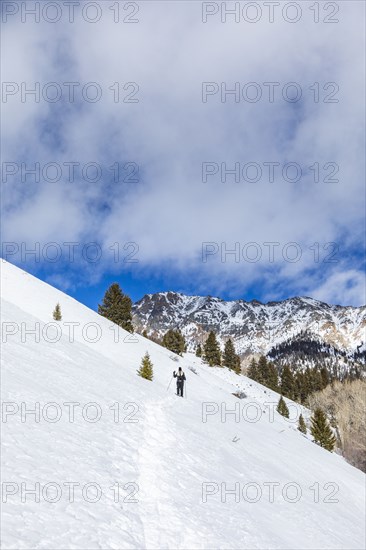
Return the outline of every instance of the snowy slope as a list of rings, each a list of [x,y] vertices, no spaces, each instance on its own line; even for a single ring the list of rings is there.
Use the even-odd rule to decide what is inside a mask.
[[[321,449],[296,430],[296,424],[270,411],[279,396],[246,378],[221,369],[206,368],[191,353],[178,360],[187,374],[187,400],[174,396],[174,382],[167,391],[172,371],[177,365],[170,352],[141,337],[132,337],[121,329],[111,331],[111,323],[66,295],[13,266],[2,262],[2,351],[3,449],[2,460],[3,498],[7,497],[2,506],[3,548],[54,549],[318,549],[328,548],[360,549],[365,547],[364,507],[365,503],[365,475],[338,456]],[[149,382],[135,375],[144,351],[149,351],[154,367],[154,380]],[[56,302],[60,302],[63,318],[58,324],[63,334],[57,332],[51,314]],[[37,482],[41,485],[39,502],[24,490],[34,488]],[[21,416],[21,410],[35,408],[39,403],[40,419],[33,415]],[[240,489],[239,498],[227,493],[226,503],[222,486]],[[225,408],[238,408],[241,417],[221,415]],[[248,397],[240,400],[231,394],[240,388]],[[101,335],[98,341],[91,343],[98,324]],[[202,420],[204,406],[215,413]],[[268,483],[277,483],[272,500]],[[70,338],[70,323],[76,323],[74,338]],[[76,403],[73,423],[70,414],[71,402]],[[40,337],[25,332],[31,329],[39,329]],[[70,498],[70,482],[74,482],[74,499]],[[119,418],[115,417],[116,403],[120,403]],[[204,499],[203,489],[213,491]],[[100,419],[92,423],[97,411]]]
[[[315,335],[326,343],[351,353],[357,350],[364,350],[366,346],[366,306],[358,307],[347,307],[331,305],[306,297],[297,297],[282,301],[264,304],[255,300],[248,302],[243,300],[225,301],[216,297],[189,296],[172,291],[146,295],[134,305],[134,321],[141,330],[146,329],[160,338],[171,327],[179,327],[185,335],[192,349],[206,338],[209,331],[214,330],[222,344],[230,336],[233,340],[238,352],[244,356],[253,353],[267,353],[275,346],[305,331]]]

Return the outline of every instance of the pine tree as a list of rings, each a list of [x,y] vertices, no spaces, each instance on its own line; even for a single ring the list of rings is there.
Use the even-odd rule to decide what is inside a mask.
[[[53,312],[53,319],[57,321],[61,321],[62,317],[60,304],[58,303],[57,303]]]
[[[141,377],[151,381],[153,380],[153,365],[149,355],[147,351],[141,362],[141,365],[137,373]]]
[[[307,396],[312,390],[311,372],[309,368],[310,367],[307,367],[304,373],[304,379],[305,377],[304,384],[305,385],[307,392]]]
[[[230,369],[235,370],[233,371],[238,372],[238,365],[240,370],[240,359],[236,353],[234,345],[231,339],[229,338],[225,344],[224,352],[223,357],[222,364]]]
[[[175,345],[176,347],[176,342],[175,333],[173,329],[169,329],[163,336],[162,342],[163,346],[172,351],[176,352]]]
[[[271,389],[274,391],[278,391],[279,387],[278,388],[279,385],[278,372],[276,368],[272,363],[268,363],[268,377],[266,381],[266,385]]]
[[[215,335],[213,331],[211,331],[204,345],[204,358],[210,366],[221,366],[221,353],[220,348]]]
[[[197,357],[201,357],[202,355],[202,349],[201,344],[198,344],[196,348],[196,350],[195,354]]]
[[[185,339],[180,330],[169,329],[164,336],[162,342],[163,346],[173,352],[179,354],[177,355],[182,355],[186,350],[186,343]]]
[[[300,371],[296,373],[295,380],[295,387],[294,391],[295,395],[297,395],[301,403],[305,402],[309,394],[309,385],[308,378],[307,374]]]
[[[142,336],[146,338],[148,338],[148,334],[146,329],[144,329],[142,333]]]
[[[327,450],[332,452],[336,444],[336,439],[329,425],[325,414],[321,408],[316,408],[311,419],[311,427],[310,431],[314,439],[314,441]]]
[[[307,428],[302,414],[300,414],[298,424],[298,430],[303,433],[306,434],[307,432]]]
[[[287,397],[291,399],[293,399],[294,395],[294,377],[292,372],[289,366],[285,365],[282,372],[281,379],[281,393]]]
[[[269,370],[268,363],[266,357],[262,355],[259,359],[257,367],[257,381],[265,385],[269,377]]]
[[[253,380],[256,381],[258,381],[258,366],[254,358],[253,357],[248,368],[247,372],[247,376]]]
[[[323,378],[321,373],[318,369],[314,369],[313,374],[313,391],[321,391],[323,388]]]
[[[113,283],[107,290],[105,293],[102,304],[98,304],[98,313],[124,329],[132,333],[134,331],[132,323],[132,312],[131,314],[132,302],[128,295],[123,293],[118,283]]]
[[[293,396],[293,400],[299,402],[301,402],[301,393],[300,378],[298,377],[298,373],[294,374]]]
[[[324,389],[329,383],[329,375],[328,370],[324,367],[322,367],[320,373],[321,373],[322,381],[322,389]]]
[[[281,396],[276,409],[278,413],[287,418],[289,418],[289,411],[285,401],[283,398],[282,394]]]
[[[241,374],[241,363],[240,356],[238,355],[236,355],[236,362],[234,370],[235,370],[236,374]]]

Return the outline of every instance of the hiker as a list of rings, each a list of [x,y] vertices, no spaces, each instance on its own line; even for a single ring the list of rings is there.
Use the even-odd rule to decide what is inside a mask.
[[[174,370],[173,375],[174,376],[172,377],[177,378],[177,395],[183,397],[183,392],[184,382],[186,379],[184,372],[183,372],[181,367],[179,367],[178,372],[177,374]]]

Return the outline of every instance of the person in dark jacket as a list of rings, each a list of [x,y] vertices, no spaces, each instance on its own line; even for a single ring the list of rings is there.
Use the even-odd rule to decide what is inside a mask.
[[[177,374],[174,370],[173,375],[174,376],[172,377],[177,378],[177,395],[183,397],[183,394],[184,382],[186,379],[184,372],[183,372],[181,367],[179,367],[178,372]]]

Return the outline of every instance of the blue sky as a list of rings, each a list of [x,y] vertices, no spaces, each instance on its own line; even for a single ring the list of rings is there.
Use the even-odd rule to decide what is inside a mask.
[[[107,287],[114,282],[118,282],[121,286],[124,292],[128,293],[132,300],[136,301],[142,298],[145,294],[171,290],[184,293],[191,295],[197,292],[195,287],[194,280],[184,283],[183,279],[180,284],[177,284],[176,278],[169,274],[165,277],[150,277],[144,278],[140,275],[134,274],[133,269],[128,272],[123,272],[119,275],[115,276],[107,275],[98,283],[91,286],[85,286],[81,284],[80,286],[69,288],[66,292],[92,309],[97,309],[98,303],[100,303]],[[247,290],[241,297],[240,294],[232,294],[229,287],[226,292],[223,292],[219,295],[224,299],[238,299],[240,298],[248,300],[256,299],[260,294],[260,288],[255,288]],[[48,277],[47,270],[35,270],[34,274],[40,278],[47,281]],[[217,295],[213,287],[212,291],[207,290],[207,294]],[[56,286],[63,286],[55,284],[51,278],[51,282]]]
[[[202,280],[202,272],[193,271],[189,274],[186,270],[178,272],[172,266],[161,269],[153,269],[146,273],[136,264],[120,269],[114,269],[114,273],[104,273],[101,277],[96,264],[87,264],[80,273],[79,268],[73,269],[67,264],[60,269],[60,264],[38,263],[30,261],[16,262],[19,266],[52,285],[64,291],[92,309],[96,309],[109,285],[116,281],[134,302],[140,299],[146,294],[170,290],[191,295],[213,295],[228,300],[242,299],[248,301],[255,299],[263,302],[286,299],[295,295],[314,296],[310,288],[297,292],[304,287],[294,287],[290,293],[285,283],[281,283],[276,277],[274,271],[270,271],[267,276],[264,275],[250,286],[239,288],[237,276],[218,283],[216,278],[212,279],[209,274],[210,266],[207,265],[206,279]],[[347,272],[347,280],[337,278],[337,270],[324,269],[324,264],[319,262],[318,269],[326,273],[324,278],[334,284],[342,284],[346,292],[351,296],[357,281],[358,273],[357,269]],[[364,268],[364,258],[362,254],[352,256],[352,264],[359,266],[361,272]],[[334,300],[329,303],[345,305],[363,305],[362,302],[342,300]],[[306,274],[310,280],[317,277],[315,270]],[[319,294],[318,299],[324,299]],[[93,272],[99,275],[94,277]]]
[[[65,12],[58,23],[22,21],[20,12],[3,24],[3,56],[13,60],[3,68],[7,95],[3,105],[3,160],[2,211],[3,256],[95,308],[109,282],[117,280],[135,301],[147,293],[164,290],[266,301],[306,295],[335,304],[360,305],[365,303],[364,267],[365,221],[364,117],[364,3],[341,2],[336,22],[327,24],[323,13],[318,24],[305,1],[297,23],[286,22],[279,11],[272,24],[264,16],[255,24],[212,16],[203,24],[201,2],[141,2],[135,24],[114,23],[106,2],[100,2],[101,18],[94,24],[83,19],[81,8],[76,8],[74,23],[69,23]],[[41,250],[55,242],[62,254],[57,262],[50,262],[41,255],[36,263],[21,254],[22,247],[32,250],[38,242]],[[101,247],[101,259],[95,264],[85,261],[80,250],[94,241]],[[79,243],[75,262],[68,261],[65,243]],[[30,174],[25,179],[22,163],[29,169],[40,163],[39,182]],[[23,91],[40,86],[39,101]],[[122,256],[116,263],[113,253],[117,242]],[[10,255],[5,243],[12,243],[18,251]],[[54,92],[61,92],[60,101],[48,101]],[[136,264],[122,261],[131,252]],[[74,83],[74,100],[70,96],[70,82]],[[99,101],[89,99],[100,92]],[[291,100],[300,91],[298,102]]]

